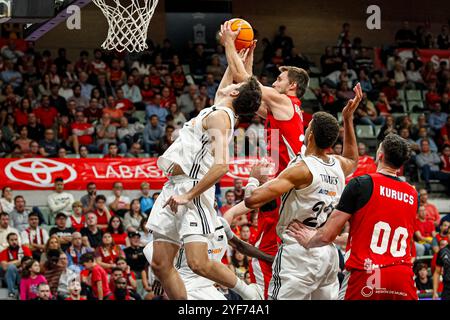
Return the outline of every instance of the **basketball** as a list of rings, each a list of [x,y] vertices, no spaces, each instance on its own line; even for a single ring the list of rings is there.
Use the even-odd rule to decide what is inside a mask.
[[[245,20],[237,18],[230,20],[231,24],[231,29],[234,31],[238,30],[240,27],[240,31],[235,41],[235,46],[238,51],[249,47],[253,44],[254,34],[252,26]]]

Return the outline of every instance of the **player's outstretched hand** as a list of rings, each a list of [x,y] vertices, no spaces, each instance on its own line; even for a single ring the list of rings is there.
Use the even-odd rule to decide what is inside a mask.
[[[271,169],[271,165],[269,162],[265,161],[258,161],[252,168],[250,173],[250,177],[256,178],[260,183],[261,184],[263,184],[268,181]]]
[[[178,209],[178,206],[187,204],[190,200],[186,195],[175,195],[170,197],[163,207],[164,208],[167,206],[169,206],[173,212],[174,213],[176,214]]]
[[[310,228],[307,226],[296,220],[294,220],[288,225],[288,229],[287,231],[288,235],[296,239],[299,244],[308,249],[308,245],[313,236],[316,234],[317,230],[315,229]]]
[[[225,45],[226,42],[229,41],[233,43],[237,37],[240,31],[240,27],[235,31],[234,32],[231,28],[231,23],[228,21],[225,22],[225,23],[221,25],[221,29],[219,33],[221,45]]]
[[[362,99],[363,95],[360,83],[357,83],[353,89],[355,93],[355,97],[347,102],[347,104],[344,108],[342,112],[343,119],[352,119],[354,113]]]

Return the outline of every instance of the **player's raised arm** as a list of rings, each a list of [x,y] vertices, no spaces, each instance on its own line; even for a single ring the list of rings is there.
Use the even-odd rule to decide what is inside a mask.
[[[221,89],[222,89],[233,83],[233,78],[232,73],[230,67],[227,67],[227,68],[218,87],[216,91],[215,99],[214,100],[215,104],[220,104],[220,102],[224,97],[221,93]]]
[[[358,150],[356,137],[354,129],[353,118],[354,113],[362,99],[363,93],[359,82],[354,88],[355,96],[353,99],[349,100],[347,104],[344,108],[342,113],[344,125],[344,131],[343,152],[342,156],[337,156],[340,162],[345,176],[347,176],[352,173],[353,173],[357,166],[358,158]]]
[[[313,178],[311,173],[303,162],[284,170],[279,176],[272,180],[267,181],[267,175],[263,173],[264,170],[268,170],[266,166],[258,164],[253,167],[250,176],[249,182],[247,185],[245,193],[245,205],[247,208],[254,209],[258,208],[271,201],[279,197],[293,188],[303,188],[311,184]],[[258,187],[261,182],[264,182],[265,179],[266,181],[262,186]]]

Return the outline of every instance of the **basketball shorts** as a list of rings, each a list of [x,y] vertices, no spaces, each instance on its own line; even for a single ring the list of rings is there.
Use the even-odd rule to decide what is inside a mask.
[[[226,297],[213,286],[209,286],[209,287],[200,288],[195,290],[189,290],[187,293],[188,300],[227,300]]]
[[[332,245],[316,248],[306,249],[298,243],[292,244],[282,244],[279,249],[276,256],[272,267],[273,271],[273,275],[269,287],[268,297],[272,300],[333,300],[337,299],[339,291],[339,283],[338,279],[339,263],[338,255],[336,247]]]
[[[418,300],[417,291],[414,280],[414,275],[412,267],[404,265],[396,265],[370,271],[360,270],[344,271],[345,277],[339,295],[339,299],[344,300]]]
[[[148,229],[165,237],[167,241],[180,245],[184,237],[191,235],[208,235],[214,233],[218,220],[214,207],[215,187],[210,188],[198,197],[185,205],[178,207],[178,212],[174,213],[169,206],[163,207],[171,196],[185,194],[195,186],[199,181],[193,180],[183,175],[172,177],[164,186],[152,209],[146,226]]]

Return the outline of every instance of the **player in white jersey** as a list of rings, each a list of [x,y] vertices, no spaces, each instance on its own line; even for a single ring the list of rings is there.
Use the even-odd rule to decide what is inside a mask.
[[[269,299],[294,299],[298,300],[321,299],[337,299],[339,289],[338,274],[338,259],[337,250],[334,245],[311,249],[305,249],[291,236],[288,227],[291,222],[300,222],[312,228],[320,228],[324,224],[338,202],[345,185],[345,177],[354,171],[357,164],[358,154],[356,138],[353,126],[353,115],[362,97],[361,87],[358,83],[354,89],[356,95],[354,99],[350,100],[343,111],[344,127],[344,143],[343,156],[332,156],[327,153],[338,138],[339,132],[339,124],[333,116],[324,112],[316,112],[306,131],[305,137],[306,151],[304,156],[300,155],[292,161],[286,169],[276,178],[266,182],[267,178],[263,173],[265,165],[257,165],[252,170],[251,177],[247,185],[245,199],[245,207],[255,209],[276,198],[281,196],[280,216],[277,228],[277,233],[282,241],[273,264],[273,276],[269,286]],[[258,187],[261,182],[265,182],[261,187]]]
[[[216,228],[214,234],[208,236],[208,255],[210,260],[220,262],[227,250],[229,244],[245,255],[271,262],[275,258],[260,251],[256,248],[236,237],[226,220],[221,217],[218,218],[220,226]],[[183,281],[186,288],[188,300],[226,300],[223,294],[218,291],[214,286],[214,282],[206,278],[199,276],[190,269],[187,261],[184,247],[181,247],[174,261],[174,266],[178,271]],[[148,261],[152,262],[153,244],[151,241],[144,249],[144,253]]]
[[[207,249],[207,236],[214,233],[217,224],[214,206],[214,186],[228,170],[229,161],[228,146],[232,136],[236,117],[255,113],[261,103],[261,91],[256,79],[252,77],[241,83],[233,84],[232,72],[227,69],[216,93],[215,106],[201,111],[199,115],[185,124],[174,142],[158,160],[157,165],[169,178],[153,207],[146,227],[154,232],[154,252],[151,266],[155,274],[160,280],[166,293],[170,299],[187,299],[186,290],[180,277],[173,265],[173,261],[181,245],[183,244],[188,265],[197,274],[233,289],[245,299],[259,299],[261,296],[258,288],[247,285],[225,266],[209,259]]]

